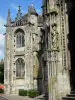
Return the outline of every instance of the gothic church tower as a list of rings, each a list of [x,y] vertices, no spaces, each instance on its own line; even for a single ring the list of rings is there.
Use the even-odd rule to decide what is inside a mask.
[[[10,15],[10,10],[8,10],[7,24],[4,26],[6,26],[5,43],[5,60],[4,77],[5,93],[6,94],[18,94],[19,90],[19,89],[23,89],[27,90],[32,89],[37,89],[37,79],[38,69],[38,65],[37,52],[39,49],[39,45],[38,45],[40,34],[40,28],[39,24],[41,23],[39,19],[40,15],[38,15],[35,9],[33,4],[28,7],[28,13],[24,15],[22,15],[21,10],[19,5],[19,7],[17,15],[14,22],[13,20],[12,22]]]

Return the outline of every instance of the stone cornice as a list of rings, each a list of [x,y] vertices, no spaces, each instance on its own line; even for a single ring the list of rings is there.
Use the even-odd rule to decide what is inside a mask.
[[[3,25],[6,27],[14,27],[23,26],[28,24],[33,26],[35,25],[29,22],[25,22],[27,23],[20,24],[16,24],[16,23],[8,25]]]

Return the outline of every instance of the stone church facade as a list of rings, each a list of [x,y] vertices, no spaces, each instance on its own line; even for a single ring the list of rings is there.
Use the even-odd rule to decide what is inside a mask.
[[[47,100],[61,100],[63,99],[61,98],[66,96],[66,94],[70,94],[70,91],[75,91],[75,44],[74,45],[75,40],[74,36],[75,30],[73,23],[75,23],[75,1],[73,0],[43,0],[42,11],[42,16],[38,15],[37,14],[34,7],[31,5],[28,9],[28,13],[23,16],[21,16],[21,12],[19,7],[17,16],[14,22],[11,21],[10,15],[10,11],[8,11],[8,15],[6,27],[6,41],[5,60],[5,71],[4,69],[5,75],[4,81],[5,83],[5,93],[9,93],[14,94],[18,93],[18,89],[22,88],[27,89],[25,90],[32,89],[41,88],[42,92],[41,93],[45,94],[44,99]],[[37,80],[38,78],[39,82],[38,84]],[[20,70],[17,69],[21,68],[20,69]],[[39,76],[39,78],[36,77]]]
[[[39,49],[39,44],[40,36],[41,32],[40,29],[42,26],[42,16],[37,14],[37,13],[33,5],[30,5],[28,8],[28,13],[22,16],[21,10],[19,5],[19,7],[17,15],[14,22],[13,20],[12,22],[10,15],[10,10],[8,10],[7,24],[5,25],[6,29],[5,40],[5,59],[4,64],[5,62],[4,71],[4,80],[5,90],[5,94],[18,94],[19,89],[23,89],[27,90],[32,89],[37,89],[37,83],[38,67],[39,65],[37,56],[37,52]]]

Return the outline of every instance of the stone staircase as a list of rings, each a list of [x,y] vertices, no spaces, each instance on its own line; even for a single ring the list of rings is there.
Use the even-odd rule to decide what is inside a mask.
[[[67,94],[66,97],[63,97],[62,100],[75,100],[75,91],[71,91],[70,94]]]

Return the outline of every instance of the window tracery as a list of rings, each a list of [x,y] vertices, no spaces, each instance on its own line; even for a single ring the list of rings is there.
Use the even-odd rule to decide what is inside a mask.
[[[24,73],[25,75],[24,68],[25,64],[23,59],[22,58],[18,58],[18,60],[16,62],[16,78],[24,78]]]
[[[16,39],[16,46],[17,48],[24,47],[24,34],[20,31],[21,32],[17,32]]]

